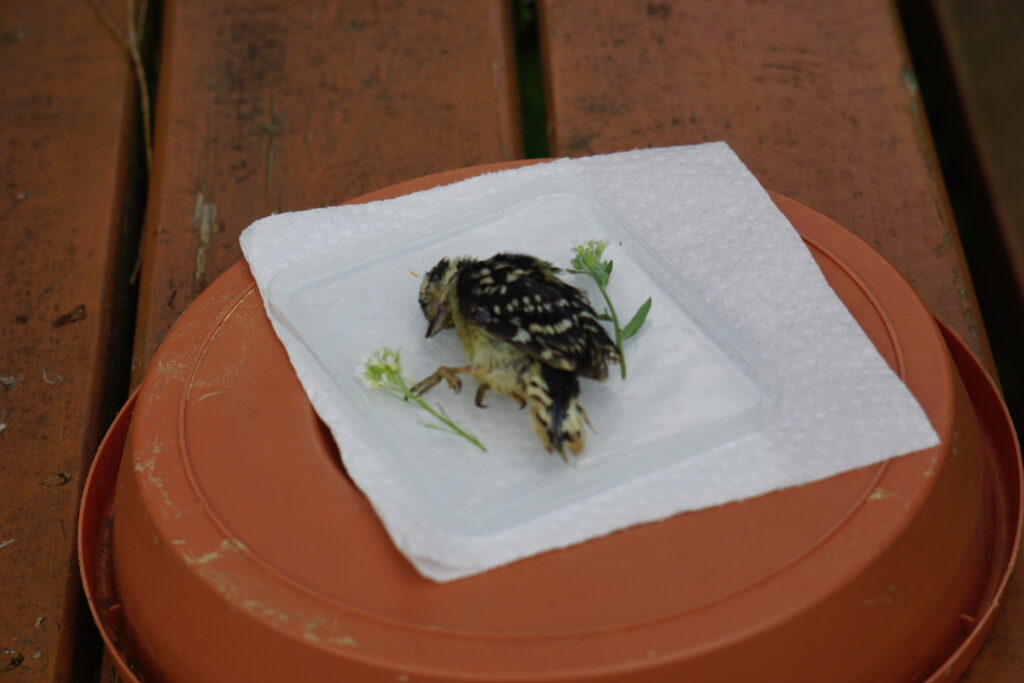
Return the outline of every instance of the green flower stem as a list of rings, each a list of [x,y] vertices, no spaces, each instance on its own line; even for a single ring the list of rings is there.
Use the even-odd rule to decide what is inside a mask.
[[[599,284],[599,289],[603,297],[607,307],[608,314],[612,321],[615,333],[615,342],[619,355],[621,378],[625,379],[627,375],[627,370],[625,356],[623,346],[622,330],[614,307],[608,294],[605,287]]]
[[[457,425],[447,414],[443,407],[439,404],[435,407],[430,405],[419,395],[413,392],[401,371],[400,356],[399,351],[383,347],[378,349],[365,360],[357,375],[360,381],[370,388],[382,388],[395,398],[406,402],[411,401],[430,414],[445,427],[420,421],[422,426],[448,432],[464,438],[485,453],[487,448],[475,437]]]
[[[462,429],[452,420],[451,420],[439,405],[437,410],[425,401],[422,396],[412,392],[405,382],[403,378],[399,377],[403,400],[411,400],[435,417],[439,421],[446,425],[452,431],[470,442],[483,452],[487,452],[487,448],[475,437]],[[424,423],[426,426],[434,428],[434,426]]]
[[[620,324],[618,317],[607,290],[607,286],[613,270],[613,262],[601,260],[607,244],[601,240],[589,240],[573,247],[575,255],[571,262],[572,268],[568,269],[568,273],[588,275],[595,281],[607,306],[606,310],[599,318],[612,322],[615,332],[615,344],[618,351],[621,376],[624,380],[627,375],[627,370],[624,351],[624,343],[638,332],[645,322],[651,306],[650,297],[644,302],[624,328]]]

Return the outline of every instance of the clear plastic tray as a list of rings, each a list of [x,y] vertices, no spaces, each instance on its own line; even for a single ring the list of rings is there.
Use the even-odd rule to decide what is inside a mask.
[[[272,315],[305,344],[333,382],[333,399],[341,404],[346,424],[331,426],[346,457],[345,433],[366,444],[426,521],[458,535],[492,534],[691,457],[756,430],[772,419],[776,384],[753,352],[637,234],[578,179],[561,177],[528,182],[511,190],[415,222],[380,237],[363,240],[338,253],[285,269],[271,281],[267,293]],[[488,393],[486,410],[474,407],[475,381],[467,376],[462,394],[454,395],[443,382],[425,396],[482,440],[489,450],[484,454],[462,439],[420,426],[427,414],[359,383],[355,375],[364,358],[381,345],[401,348],[404,371],[416,381],[432,373],[438,365],[464,365],[460,343],[453,330],[425,340],[426,322],[416,302],[421,278],[441,257],[463,255],[485,258],[499,252],[523,252],[568,268],[575,244],[592,238],[608,241],[605,257],[616,262],[608,291],[623,321],[649,296],[654,300],[646,325],[625,345],[629,376],[623,381],[614,365],[604,383],[581,378],[581,401],[596,431],[588,433],[586,449],[569,466],[540,447],[527,414],[510,398]],[[596,310],[604,309],[600,293],[588,276],[563,274],[566,281],[587,291]]]

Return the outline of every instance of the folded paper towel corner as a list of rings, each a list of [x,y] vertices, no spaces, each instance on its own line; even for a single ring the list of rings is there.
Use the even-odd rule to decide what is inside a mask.
[[[797,233],[726,143],[712,143],[560,160],[497,172],[390,200],[269,216],[243,232],[240,242],[276,330],[313,405],[338,442],[346,470],[377,512],[398,549],[430,580],[450,581],[636,525],[817,480],[938,444],[938,437],[916,400],[883,360],[826,282]],[[457,396],[440,386],[428,396],[487,443],[487,453],[418,424],[416,412],[357,383],[351,370],[381,344],[401,348],[404,367],[419,379],[441,364],[460,365],[461,349],[453,332],[423,340],[425,324],[417,304],[419,276],[442,256],[460,254],[486,257],[501,251],[525,251],[567,267],[574,242],[603,238],[616,265],[610,293],[630,311],[653,291],[654,305],[644,330],[628,343],[629,379],[583,383],[581,399],[596,427],[580,460],[569,467],[540,449],[527,422],[511,400],[494,399],[484,412],[473,406],[472,390]]]

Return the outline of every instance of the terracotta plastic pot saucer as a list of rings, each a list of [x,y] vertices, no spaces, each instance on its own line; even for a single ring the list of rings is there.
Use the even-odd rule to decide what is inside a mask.
[[[826,218],[788,199],[775,197],[807,243],[829,281],[885,357],[920,400],[943,439],[941,446],[818,482],[628,530],[443,586],[422,579],[391,545],[368,503],[345,476],[332,441],[318,422],[264,314],[262,303],[244,263],[231,268],[192,305],[168,336],[138,392],[110,429],[87,481],[79,532],[83,578],[95,618],[125,681],[446,681],[663,680],[910,681],[961,674],[987,633],[1017,549],[1021,510],[1019,450],[999,394],[960,342],[938,327],[906,282],[867,245]],[[365,197],[379,199],[456,180],[494,167],[431,176]]]

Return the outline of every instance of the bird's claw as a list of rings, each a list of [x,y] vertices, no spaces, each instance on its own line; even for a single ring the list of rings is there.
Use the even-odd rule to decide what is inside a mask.
[[[453,392],[457,394],[461,391],[462,386],[462,382],[456,373],[469,371],[469,367],[461,368],[452,368],[441,366],[433,374],[414,385],[411,389],[411,393],[415,395],[422,395],[431,389],[444,379]]]

